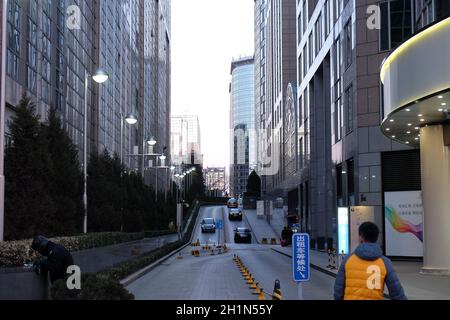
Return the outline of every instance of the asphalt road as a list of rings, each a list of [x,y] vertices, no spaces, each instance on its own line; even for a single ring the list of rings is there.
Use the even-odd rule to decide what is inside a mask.
[[[291,259],[273,251],[270,245],[259,245],[253,240],[253,244],[233,244],[233,229],[238,226],[247,226],[245,221],[229,221],[226,207],[214,207],[201,207],[199,214],[199,221],[204,218],[224,219],[224,229],[214,233],[202,234],[199,223],[195,229],[195,239],[199,239],[202,244],[215,244],[225,242],[230,250],[227,254],[217,254],[211,255],[210,251],[201,250],[201,257],[193,257],[191,253],[192,247],[187,247],[182,253],[183,258],[179,259],[175,256],[171,258],[131,284],[127,288],[139,300],[256,300],[257,296],[252,293],[233,261],[233,256],[238,255],[265,292],[272,293],[275,280],[280,280],[283,299],[288,300],[298,300],[298,286],[292,279],[292,272]],[[311,270],[311,281],[303,285],[303,298],[310,300],[321,300],[332,299],[334,278],[314,270]],[[268,294],[266,299],[272,299]]]

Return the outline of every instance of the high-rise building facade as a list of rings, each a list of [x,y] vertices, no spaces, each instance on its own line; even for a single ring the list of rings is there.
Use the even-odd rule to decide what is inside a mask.
[[[233,61],[231,65],[231,73],[232,79],[230,85],[230,129],[231,133],[230,166],[230,191],[233,196],[237,196],[243,194],[246,190],[247,179],[250,171],[256,168],[256,149],[255,130],[254,75],[254,57],[246,57]]]
[[[56,108],[59,112],[65,128],[73,141],[78,147],[81,160],[83,155],[84,113],[84,100],[88,99],[88,126],[90,130],[95,126],[96,101],[98,97],[97,87],[90,83],[88,87],[88,97],[84,97],[85,72],[92,73],[98,63],[97,37],[98,31],[98,2],[86,0],[79,1],[75,24],[66,18],[66,10],[72,3],[64,0],[27,1],[11,0],[8,4],[7,33],[7,64],[6,91],[7,115],[11,115],[24,92],[33,97],[37,106],[37,111],[41,118],[45,119],[50,108]],[[95,141],[91,131],[89,135],[88,145],[91,147]]]
[[[107,150],[122,156],[122,160],[131,170],[141,170],[150,165],[147,158],[129,155],[146,153],[147,141],[153,136],[157,142],[154,152],[170,154],[170,46],[170,16],[171,0],[81,0],[74,4],[67,0],[10,0],[8,6],[7,76],[6,87],[7,114],[11,116],[24,91],[36,101],[38,113],[44,121],[50,108],[56,108],[67,131],[79,150],[79,158],[83,159],[84,118],[88,121],[88,152]],[[109,80],[100,86],[89,78],[85,79],[85,75],[91,75],[99,66],[109,74]],[[125,116],[134,114],[138,121],[133,127],[125,123]],[[84,82],[88,80],[88,96],[84,97]],[[84,115],[84,106],[86,99],[88,113]]]
[[[208,167],[203,170],[204,180],[205,178],[205,185],[208,193],[208,190],[211,195],[218,196],[223,196],[226,190],[225,172],[226,168],[224,167]]]
[[[385,211],[387,200],[395,193],[421,193],[420,152],[414,143],[401,143],[385,135],[379,127],[384,116],[382,94],[383,88],[380,84],[380,70],[383,60],[395,49],[422,27],[444,15],[442,2],[401,0],[381,1],[327,0],[300,0],[297,4],[297,73],[296,90],[292,90],[292,85],[286,87],[288,97],[296,101],[286,104],[285,110],[296,104],[297,123],[297,184],[284,190],[290,210],[298,213],[302,230],[311,234],[313,246],[322,249],[337,245],[339,210],[367,210],[373,214],[373,220],[383,229],[388,229],[390,216]],[[379,241],[387,248],[391,239],[386,239],[384,232]],[[419,127],[410,122],[411,128],[405,130],[405,134],[411,134]],[[412,205],[418,212],[421,203]],[[401,195],[395,194],[396,200]]]
[[[286,96],[286,89],[289,83],[295,80],[296,74],[296,17],[295,12],[296,0],[255,0],[255,97],[257,145],[257,170],[262,178],[262,191],[265,196],[275,198],[283,194],[287,178],[283,156],[285,152],[284,113],[284,108]]]
[[[171,153],[172,163],[175,165],[190,164],[194,165],[195,164],[203,165],[203,156],[201,152],[201,137],[200,124],[198,116],[190,115],[175,115],[171,117]]]

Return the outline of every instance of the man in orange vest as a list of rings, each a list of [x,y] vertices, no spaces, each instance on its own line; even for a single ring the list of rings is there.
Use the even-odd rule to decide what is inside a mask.
[[[390,260],[383,255],[381,248],[377,243],[379,232],[377,225],[371,222],[365,222],[359,228],[360,245],[355,249],[354,253],[347,257],[342,264],[338,272],[334,288],[334,296],[335,300],[381,300],[384,296],[384,284],[388,289],[390,298],[394,300],[407,300],[404,291]]]

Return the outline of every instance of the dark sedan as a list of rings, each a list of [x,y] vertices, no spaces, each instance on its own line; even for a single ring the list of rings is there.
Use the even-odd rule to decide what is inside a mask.
[[[242,221],[242,211],[240,209],[234,208],[229,210],[229,220],[237,220]]]
[[[252,243],[252,241],[251,230],[247,228],[239,227],[235,229],[234,239],[235,243]]]

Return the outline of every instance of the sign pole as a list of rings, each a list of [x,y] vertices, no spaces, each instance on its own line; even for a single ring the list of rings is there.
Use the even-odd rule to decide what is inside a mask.
[[[303,295],[303,286],[302,282],[298,282],[298,300],[304,300]]]
[[[293,235],[292,240],[293,251],[292,258],[293,280],[297,282],[298,292],[298,300],[304,300],[303,293],[303,282],[308,282],[310,279],[310,238],[309,234],[303,233],[297,233]]]

